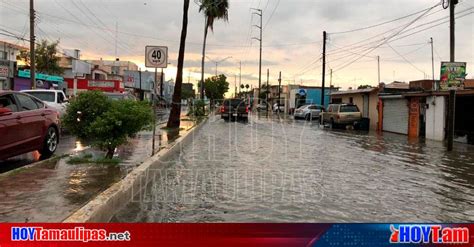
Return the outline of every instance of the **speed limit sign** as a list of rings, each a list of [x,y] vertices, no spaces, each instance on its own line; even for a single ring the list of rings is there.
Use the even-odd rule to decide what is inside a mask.
[[[146,46],[145,53],[145,65],[146,67],[155,68],[166,68],[168,63],[168,47],[162,46]]]

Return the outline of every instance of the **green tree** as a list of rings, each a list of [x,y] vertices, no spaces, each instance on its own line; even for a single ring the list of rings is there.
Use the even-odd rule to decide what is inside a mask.
[[[79,96],[70,102],[62,122],[65,128],[69,130],[72,134],[89,141],[95,146],[103,150],[107,151],[106,158],[111,159],[113,156],[115,148],[125,143],[128,138],[152,124],[153,120],[153,112],[148,103],[129,100],[115,101],[110,100],[101,91],[89,91],[80,94]]]
[[[229,84],[226,80],[227,78],[225,75],[221,74],[221,75],[208,78],[206,80],[204,84],[205,91],[206,95],[211,101],[211,105],[216,100],[220,100],[224,98],[224,94],[229,91]]]
[[[184,99],[190,99],[195,97],[195,94],[193,90],[186,89],[182,89],[181,98]]]
[[[183,71],[185,50],[186,38],[187,34],[188,18],[188,9],[189,11],[190,0],[184,0],[183,15],[182,28],[181,32],[180,45],[178,57],[177,73],[174,91],[172,99],[172,107],[168,121],[167,126],[169,128],[179,128],[180,124],[181,106],[181,93],[183,77]]]
[[[357,89],[368,89],[373,88],[371,85],[359,85]]]
[[[59,62],[60,58],[57,54],[58,54],[58,49],[59,41],[52,42],[50,43],[46,40],[42,40],[40,43],[36,44],[35,53],[36,71],[42,73],[53,75],[61,75],[64,70],[59,66]],[[17,58],[23,61],[29,66],[31,66],[30,59],[30,52],[26,50],[22,50]]]
[[[213,33],[214,21],[222,18],[224,21],[228,21],[228,16],[229,0],[200,0],[201,4],[200,3],[199,12],[204,12],[205,22],[204,36],[202,54],[201,68],[202,66],[201,75],[201,82],[205,81],[204,80],[204,72],[205,62],[206,46],[208,31],[210,28]],[[202,94],[202,88],[201,90],[201,96]]]

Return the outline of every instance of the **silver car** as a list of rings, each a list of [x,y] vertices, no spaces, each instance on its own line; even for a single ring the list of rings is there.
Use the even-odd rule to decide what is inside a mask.
[[[324,107],[319,105],[311,104],[309,105],[304,105],[295,110],[294,114],[294,118],[297,119],[304,119],[308,120],[315,119],[319,119],[320,115],[320,113],[324,111]]]

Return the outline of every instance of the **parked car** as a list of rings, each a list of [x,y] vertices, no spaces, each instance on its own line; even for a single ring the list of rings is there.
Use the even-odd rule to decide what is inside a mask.
[[[33,151],[38,150],[43,158],[50,157],[56,151],[59,140],[59,112],[55,109],[49,106],[37,98],[25,93],[8,91],[0,91],[0,161],[14,156]]]
[[[266,111],[268,106],[266,105],[268,104],[262,103],[261,103],[257,105],[257,111]]]
[[[304,105],[295,110],[294,115],[294,119],[303,118],[309,121],[309,120],[314,119],[319,119],[321,113],[324,112],[324,107],[319,105],[312,104],[308,105]]]
[[[362,119],[362,115],[357,105],[351,104],[330,104],[327,109],[327,111],[322,113],[322,120],[323,124],[329,124],[331,128],[340,127],[338,126],[344,127],[348,125],[355,125],[359,123]]]
[[[234,119],[239,120],[243,120],[247,121],[248,119],[249,108],[243,99],[225,99],[220,109],[221,117],[223,119],[227,121]]]
[[[67,106],[69,101],[63,91],[59,90],[39,89],[35,89],[33,90],[24,90],[20,91],[23,92],[33,96],[41,100],[49,106],[57,110],[60,114],[60,116],[63,116],[66,111]]]
[[[116,100],[131,100],[138,101],[138,99],[133,95],[129,93],[104,93],[109,99]]]
[[[284,112],[285,106],[281,104],[275,103],[273,106],[273,112]]]

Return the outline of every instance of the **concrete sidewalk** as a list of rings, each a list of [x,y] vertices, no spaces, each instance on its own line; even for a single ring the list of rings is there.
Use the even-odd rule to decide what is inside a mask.
[[[112,184],[120,180],[151,156],[152,131],[145,131],[140,133],[126,145],[117,149],[116,156],[123,160],[119,165],[81,164],[67,164],[68,157],[52,159],[41,162],[0,175],[0,222],[59,222],[84,205],[98,194],[106,189]],[[183,121],[180,131],[167,131],[160,128],[166,125],[159,125],[156,132],[156,145],[157,149],[164,147],[171,143],[194,126],[195,121]],[[78,154],[89,153],[95,155],[103,155],[103,153],[93,149],[86,149]]]

